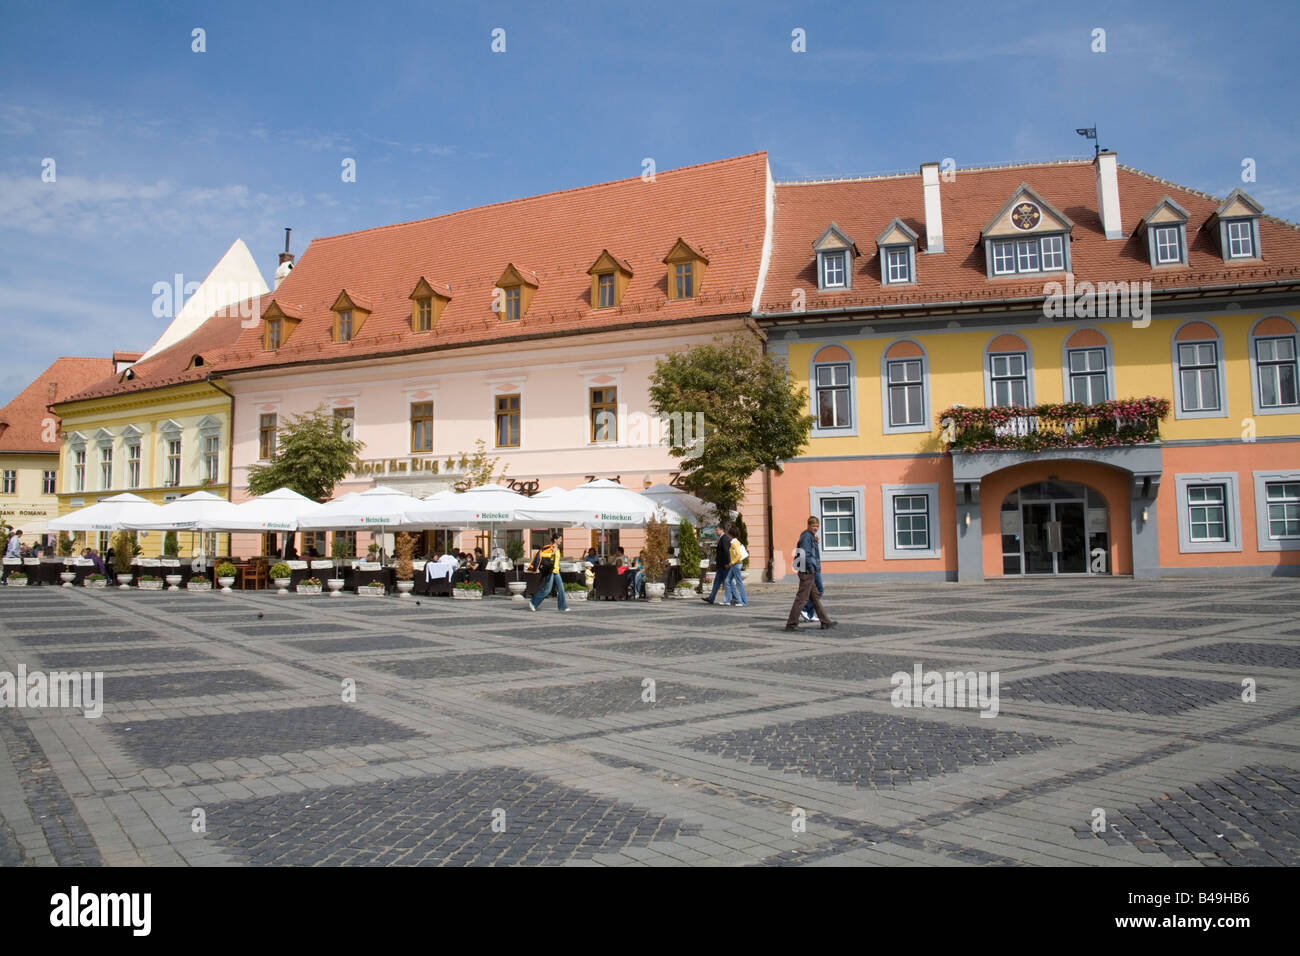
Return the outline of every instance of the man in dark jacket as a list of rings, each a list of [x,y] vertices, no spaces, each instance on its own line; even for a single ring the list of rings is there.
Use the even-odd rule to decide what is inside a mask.
[[[827,629],[836,626],[836,622],[828,618],[816,589],[816,582],[820,569],[820,556],[817,535],[819,528],[819,519],[810,515],[806,530],[799,537],[795,554],[795,569],[798,573],[799,585],[796,596],[786,623],[786,630],[796,630],[801,612],[806,602],[811,602],[822,629]]]
[[[715,561],[716,566],[711,594],[706,598],[700,598],[706,603],[713,604],[719,589],[722,585],[726,578],[730,563],[730,550],[731,538],[727,533],[724,525],[720,522],[716,528],[718,539]],[[724,593],[724,604],[726,603]]]

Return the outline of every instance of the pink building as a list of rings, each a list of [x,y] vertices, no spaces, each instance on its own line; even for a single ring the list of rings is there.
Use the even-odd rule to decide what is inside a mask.
[[[745,329],[760,284],[770,220],[771,181],[764,153],[694,167],[477,208],[430,219],[315,240],[271,296],[263,298],[261,316],[221,362],[221,374],[233,396],[233,499],[242,499],[249,466],[273,454],[277,430],[292,416],[323,406],[342,416],[364,444],[362,469],[336,488],[336,495],[384,484],[418,495],[445,488],[463,476],[461,462],[480,442],[521,491],[575,486],[593,477],[617,477],[630,488],[672,480],[676,468],[662,440],[665,426],[651,412],[647,389],[657,356]],[[566,534],[566,552],[594,544],[592,533],[575,529]],[[235,535],[234,554],[262,553],[263,544]],[[749,524],[760,567],[765,536],[761,522]],[[635,554],[642,537],[624,532],[620,543]],[[445,544],[430,537],[425,549]]]

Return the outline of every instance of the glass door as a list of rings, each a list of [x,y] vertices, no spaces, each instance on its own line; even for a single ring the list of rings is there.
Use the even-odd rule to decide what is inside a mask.
[[[1023,507],[1023,529],[1022,538],[1024,549],[1024,574],[1052,574],[1056,572],[1055,556],[1051,548],[1053,543],[1050,539],[1054,520],[1053,503],[1025,503]]]
[[[1060,550],[1056,553],[1057,565],[1057,573],[1087,573],[1088,569],[1087,539],[1084,502],[1054,502],[1055,517],[1060,527]]]

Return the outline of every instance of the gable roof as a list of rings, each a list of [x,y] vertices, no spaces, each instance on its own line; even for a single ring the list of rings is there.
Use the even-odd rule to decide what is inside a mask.
[[[244,330],[222,365],[223,372],[432,350],[654,323],[692,322],[723,315],[748,315],[755,292],[765,237],[767,156],[761,152],[681,169],[658,172],[651,183],[638,177],[463,210],[436,217],[313,240],[278,288],[261,300],[303,317],[293,334],[274,353],[262,350],[261,326]],[[694,251],[707,250],[708,271],[696,298],[669,300],[664,258],[681,237]],[[617,251],[630,276],[619,306],[612,309],[591,308],[589,267],[605,249]],[[511,262],[536,292],[527,313],[518,321],[505,325],[491,308],[495,285]],[[410,327],[410,294],[421,277],[434,277],[450,298],[434,330],[416,333]],[[349,342],[332,342],[330,308],[343,288],[367,297],[373,309],[363,328]]]
[[[261,324],[256,317],[260,315],[265,296],[244,301],[210,316],[191,333],[176,343],[136,364],[121,374],[112,373],[92,383],[73,395],[61,399],[66,402],[76,401],[144,391],[202,380],[212,373],[244,330],[242,325],[256,326],[259,335]],[[195,356],[203,358],[202,365],[193,365]]]
[[[64,399],[105,376],[113,374],[114,364],[112,358],[62,357],[57,359],[36,379],[0,410],[0,452],[15,453],[58,453],[60,442],[42,440],[48,432],[43,423],[51,416],[46,406]]]
[[[981,233],[991,217],[1023,183],[1075,223],[1069,246],[1075,281],[1151,281],[1153,291],[1300,280],[1300,227],[1272,216],[1260,216],[1262,261],[1225,262],[1206,224],[1223,201],[1121,164],[1117,174],[1125,240],[1106,240],[1097,209],[1096,175],[1091,160],[957,171],[954,181],[941,183],[945,253],[918,255],[915,286],[881,286],[877,250],[855,261],[853,288],[845,291],[819,291],[815,259],[808,245],[833,220],[851,234],[875,235],[895,217],[925,226],[924,194],[920,173],[869,179],[776,184],[771,258],[756,312],[773,316],[790,312],[790,289],[805,289],[807,312],[844,309],[908,309],[943,303],[1042,299],[1042,277],[988,279]],[[1167,196],[1187,211],[1188,265],[1184,268],[1157,271],[1151,267],[1145,237],[1138,228],[1144,214]]]

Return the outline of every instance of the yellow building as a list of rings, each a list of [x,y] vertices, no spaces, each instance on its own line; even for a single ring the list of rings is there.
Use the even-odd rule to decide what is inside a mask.
[[[50,404],[74,394],[131,363],[139,357],[138,353],[116,353],[113,358],[60,357],[0,411],[0,524],[23,532],[23,543],[31,545],[46,537],[46,521],[58,514],[57,481],[59,450],[59,419],[48,409]]]
[[[239,335],[241,319],[237,309],[231,315],[214,315],[183,339],[118,374],[110,375],[53,406],[62,420],[57,483],[58,514],[64,514],[127,491],[160,505],[200,489],[230,499],[231,397],[209,368]],[[209,555],[229,545],[225,535],[208,535],[206,542],[187,532],[178,532],[179,555],[188,556],[201,545]],[[156,557],[162,554],[163,532],[140,532],[138,538],[144,557]],[[101,552],[109,546],[109,535],[103,532],[87,543]]]

